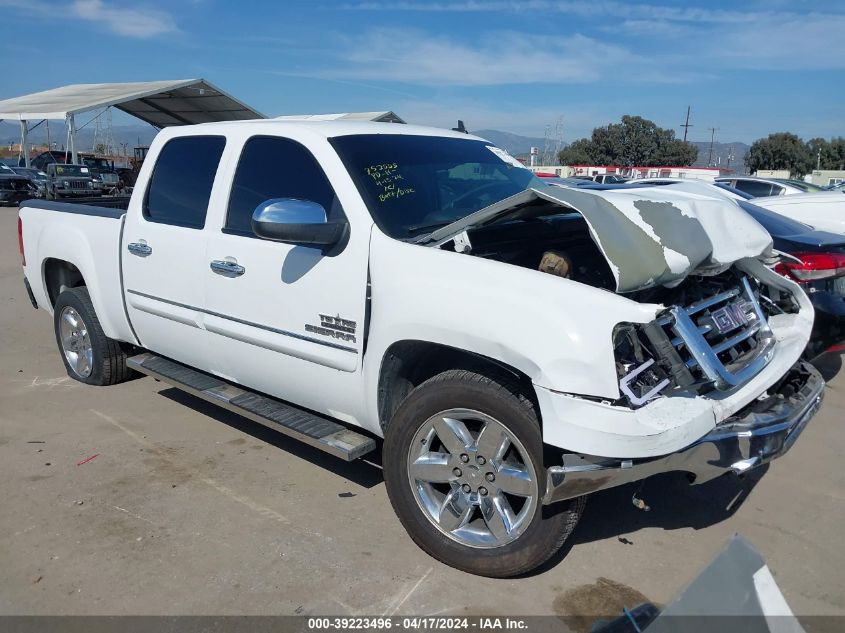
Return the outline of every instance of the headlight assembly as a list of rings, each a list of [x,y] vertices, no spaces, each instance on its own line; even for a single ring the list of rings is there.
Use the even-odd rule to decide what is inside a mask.
[[[638,407],[657,397],[660,393],[671,384],[671,379],[655,360],[654,356],[641,338],[639,326],[629,323],[620,323],[613,329],[613,343],[616,367],[620,391],[634,407]]]

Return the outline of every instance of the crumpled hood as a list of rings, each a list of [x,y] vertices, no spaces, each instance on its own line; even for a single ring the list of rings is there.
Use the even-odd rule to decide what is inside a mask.
[[[766,230],[732,200],[713,196],[651,188],[646,193],[639,189],[585,190],[547,186],[522,192],[529,199],[536,197],[561,203],[578,211],[588,223],[592,238],[608,261],[616,282],[616,292],[625,293],[657,285],[671,285],[698,269],[729,264],[744,258],[757,257],[771,252],[772,240]]]

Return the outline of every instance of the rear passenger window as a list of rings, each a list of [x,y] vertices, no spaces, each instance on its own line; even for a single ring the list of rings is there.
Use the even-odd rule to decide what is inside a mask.
[[[190,136],[169,140],[158,156],[144,202],[144,217],[150,221],[197,229],[203,229],[214,179],[225,144],[225,138],[217,136]]]
[[[749,194],[755,197],[772,196],[772,185],[769,183],[761,181],[747,180],[737,180],[735,187],[740,190]]]
[[[330,221],[342,218],[343,213],[336,195],[324,172],[310,151],[295,141],[277,137],[252,137],[245,143],[235,175],[228,207],[225,231],[248,235],[252,235],[251,218],[257,206],[268,200],[276,198],[293,198],[312,201],[323,206]]]

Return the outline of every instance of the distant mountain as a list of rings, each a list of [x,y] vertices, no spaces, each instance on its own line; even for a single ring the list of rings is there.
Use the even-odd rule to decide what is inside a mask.
[[[545,139],[538,137],[529,137],[496,130],[480,130],[478,131],[473,131],[472,134],[485,138],[514,156],[519,155],[529,154],[531,147],[537,147],[542,154],[544,147]]]
[[[128,155],[132,156],[134,147],[138,145],[149,145],[158,131],[151,126],[144,124],[135,125],[114,125],[112,131],[117,151],[122,154],[122,143],[126,144]],[[10,144],[18,144],[20,140],[20,127],[19,122],[0,121],[0,147],[7,150]],[[62,149],[67,143],[67,128],[63,121],[50,121],[50,139],[57,149]],[[93,147],[95,129],[93,124],[77,131],[77,149],[81,151],[91,151]],[[29,143],[37,145],[46,144],[46,124],[42,124],[30,131],[28,137]]]
[[[693,166],[703,167],[707,167],[709,158],[710,165],[727,168],[741,172],[745,171],[744,158],[751,147],[747,144],[739,142],[729,143],[723,143],[717,142],[713,144],[713,150],[712,159],[710,159],[710,142],[692,142],[699,148],[698,158]]]

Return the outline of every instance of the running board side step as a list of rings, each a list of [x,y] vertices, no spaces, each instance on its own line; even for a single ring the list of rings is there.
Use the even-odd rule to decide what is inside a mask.
[[[275,399],[252,392],[224,381],[216,377],[152,353],[143,353],[127,359],[127,367],[167,383],[174,387],[229,410],[258,423],[348,461],[354,460],[374,450],[376,446],[374,439],[351,430],[332,420]]]

